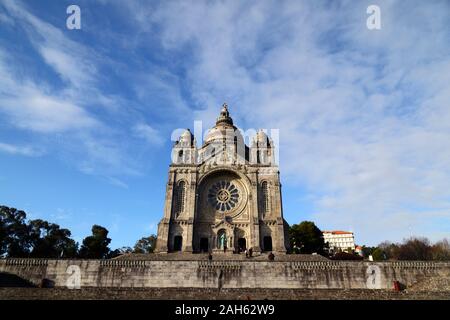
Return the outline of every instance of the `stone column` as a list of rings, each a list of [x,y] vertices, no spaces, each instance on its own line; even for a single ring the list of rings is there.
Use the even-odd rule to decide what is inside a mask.
[[[260,246],[259,223],[258,200],[258,189],[257,184],[258,178],[256,170],[250,173],[250,178],[251,182],[249,199],[250,209],[249,215],[250,219],[249,237],[250,242],[247,246],[252,248],[253,252],[258,253],[261,251]]]
[[[169,248],[168,249],[169,235],[169,230],[172,212],[173,198],[173,187],[176,174],[174,169],[170,169],[169,174],[169,180],[166,186],[166,193],[164,210],[164,214],[163,218],[158,225],[158,234],[156,246],[155,251],[157,253],[167,253]]]
[[[193,238],[195,213],[196,203],[196,199],[197,187],[196,189],[197,172],[193,170],[189,170],[189,188],[187,189],[186,208],[187,217],[186,234],[186,240],[183,245],[183,250],[181,251],[188,252],[193,252]]]
[[[281,185],[278,180],[277,180],[274,187],[275,187],[274,194],[274,198],[276,202],[276,208],[277,217],[276,222],[277,220],[276,227],[276,232],[277,236],[276,239],[275,251],[279,252],[280,253],[286,253],[285,238],[285,230],[281,198]]]

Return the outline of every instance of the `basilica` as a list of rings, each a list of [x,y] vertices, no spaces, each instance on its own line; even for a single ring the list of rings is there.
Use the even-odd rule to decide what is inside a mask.
[[[272,252],[285,253],[288,245],[287,224],[283,218],[281,188],[278,165],[275,160],[275,146],[271,138],[261,130],[254,135],[247,146],[239,129],[234,125],[226,104],[224,104],[213,128],[208,131],[202,146],[198,146],[194,136],[188,128],[173,146],[165,199],[164,215],[159,224],[155,252],[163,253],[179,251],[184,252],[240,252],[251,248],[253,252]]]

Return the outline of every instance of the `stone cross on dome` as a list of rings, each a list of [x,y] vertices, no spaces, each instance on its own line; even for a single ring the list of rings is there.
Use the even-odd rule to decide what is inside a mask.
[[[233,125],[233,121],[229,114],[228,107],[227,103],[223,103],[221,111],[219,117],[217,118],[216,125],[222,124],[226,124]]]

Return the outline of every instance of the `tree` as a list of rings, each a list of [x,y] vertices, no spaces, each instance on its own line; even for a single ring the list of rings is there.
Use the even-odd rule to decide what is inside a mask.
[[[32,249],[30,257],[49,258],[75,257],[77,254],[78,245],[74,240],[70,238],[71,232],[67,229],[61,229],[59,225],[54,224],[40,219],[29,221],[30,236]]]
[[[435,260],[446,261],[450,260],[450,245],[448,240],[446,239],[440,240],[442,241],[437,242],[433,245],[431,249],[432,255],[432,259]]]
[[[291,248],[299,248],[300,253],[324,253],[324,243],[323,236],[321,230],[312,222],[308,221],[304,221],[299,224],[293,224],[289,229],[289,236]]]
[[[156,241],[157,239],[156,235],[151,235],[148,237],[144,237],[137,241],[134,247],[133,253],[151,253],[153,252],[156,245]]]
[[[3,218],[3,216],[0,212],[0,257],[1,257],[6,253],[7,247],[7,235],[6,224]]]
[[[416,238],[412,237],[404,241],[405,242],[401,245],[399,247],[398,253],[396,258],[399,260],[432,260],[432,252],[430,244],[428,238]]]
[[[26,219],[26,214],[24,211],[4,206],[0,206],[0,256],[6,255],[9,257],[25,257],[29,255],[30,247],[29,228],[25,221]]]
[[[378,248],[380,248],[384,254],[384,259],[394,259],[394,260],[398,259],[398,254],[400,245],[395,243],[392,243],[388,241],[384,241],[378,245]]]
[[[367,256],[372,255],[373,251],[377,248],[375,247],[368,247],[363,245],[362,248],[362,253],[363,257],[369,257]]]
[[[445,249],[445,240],[439,242],[432,246],[427,238],[414,237],[406,239],[401,243],[391,243],[386,241],[382,243],[377,247],[384,252],[387,259],[396,260],[424,260],[422,261],[430,260],[439,259],[438,256],[445,259],[446,253],[450,258],[450,248],[448,252]]]
[[[374,249],[371,254],[374,261],[379,261],[386,260],[386,256],[385,252],[380,248],[378,247]]]
[[[107,237],[108,233],[109,233],[107,229],[103,227],[95,224],[92,228],[92,235],[87,237],[83,240],[79,255],[83,258],[94,259],[100,259],[107,258],[110,252],[109,246],[111,239]]]
[[[120,248],[119,248],[112,251],[108,254],[108,258],[114,258],[121,255],[131,253],[133,252],[133,249],[130,247],[125,246]]]

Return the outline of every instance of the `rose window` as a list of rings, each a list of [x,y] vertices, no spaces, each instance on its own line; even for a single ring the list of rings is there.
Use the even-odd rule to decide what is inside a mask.
[[[210,188],[208,192],[208,201],[216,210],[223,211],[228,211],[232,209],[236,206],[238,202],[239,196],[238,190],[232,182],[219,181]]]

